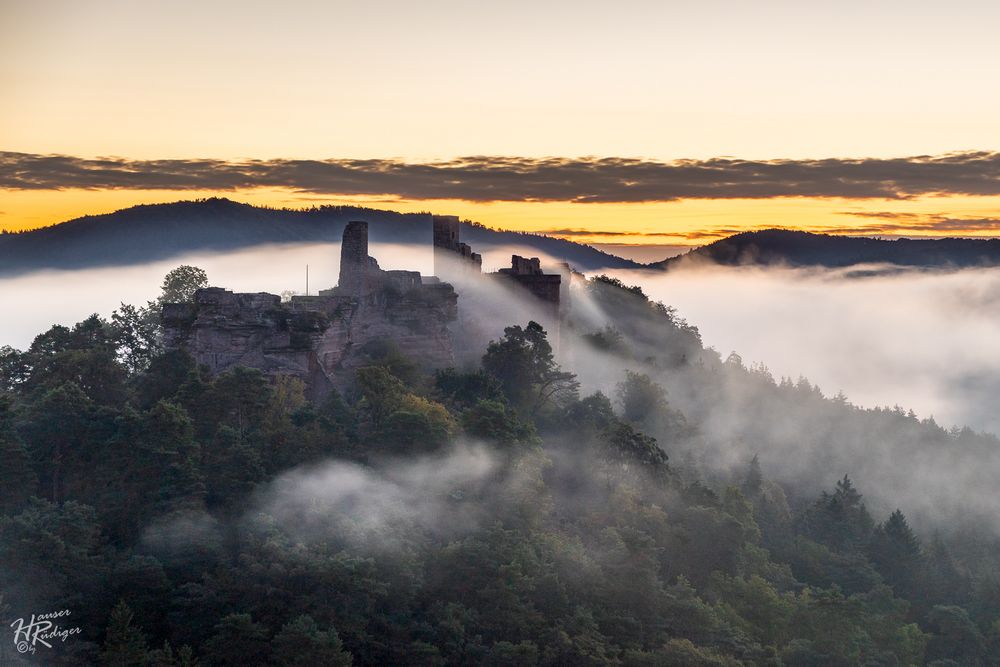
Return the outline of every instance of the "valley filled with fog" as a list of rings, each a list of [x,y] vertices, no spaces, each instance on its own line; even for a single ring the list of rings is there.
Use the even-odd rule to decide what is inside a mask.
[[[776,378],[804,376],[830,397],[842,391],[852,403],[867,407],[898,405],[915,411],[921,418],[932,417],[943,426],[963,425],[1000,434],[1000,416],[994,405],[1000,384],[1000,351],[994,343],[1000,336],[1000,269],[968,269],[951,272],[873,271],[861,277],[842,270],[727,268],[676,271],[657,277],[644,273],[615,272],[626,283],[641,284],[651,297],[678,308],[678,313],[700,329],[705,343],[724,356],[735,350],[747,365],[764,364]]]
[[[648,295],[676,308],[680,316],[699,328],[705,344],[725,357],[735,351],[747,366],[763,364],[777,379],[806,377],[829,397],[842,391],[851,402],[864,407],[899,405],[923,418],[932,417],[942,426],[965,425],[1000,434],[1000,417],[993,403],[1000,385],[1000,349],[992,343],[1000,338],[1000,269],[969,269],[951,272],[893,271],[848,272],[833,270],[711,267],[667,272],[608,271],[628,284],[641,285]],[[336,285],[339,262],[339,244],[273,246],[224,254],[192,255],[141,266],[42,272],[0,280],[4,316],[0,322],[0,344],[25,349],[36,335],[55,323],[70,325],[95,312],[107,317],[121,302],[141,304],[157,295],[163,275],[180,264],[192,264],[207,270],[211,284],[239,291],[304,292],[307,263],[311,293]],[[372,244],[372,253],[384,268],[403,268],[433,273],[431,247]],[[514,247],[484,248],[484,270],[505,266]]]

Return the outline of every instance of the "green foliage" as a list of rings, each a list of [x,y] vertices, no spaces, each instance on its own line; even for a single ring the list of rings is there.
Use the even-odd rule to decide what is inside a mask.
[[[683,665],[687,667],[727,667],[741,665],[739,661],[718,654],[708,649],[697,646],[688,639],[671,639],[658,649],[650,651],[638,651],[634,650],[626,652],[623,663],[624,667],[671,667],[677,665]]]
[[[972,537],[926,536],[898,510],[876,522],[849,476],[827,491],[768,479],[769,457],[757,431],[739,458],[711,462],[712,416],[680,414],[663,388],[669,374],[627,372],[612,400],[599,391],[580,398],[574,375],[558,367],[541,326],[511,327],[485,353],[482,369],[421,375],[387,346],[373,346],[352,387],[313,403],[299,380],[238,367],[213,377],[182,351],[123,357],[123,335],[96,317],[73,327],[52,327],[25,352],[0,351],[0,561],[0,621],[41,610],[69,608],[85,634],[60,663],[154,666],[293,665],[989,665],[1000,648],[1000,583],[994,549],[984,529]],[[609,278],[588,285],[609,308],[639,309],[670,332],[671,348],[654,363],[678,373],[693,335],[667,310]],[[710,369],[768,387],[764,373],[716,360]],[[475,464],[448,452],[458,435],[477,442]],[[835,405],[804,384],[780,386],[812,405]],[[623,319],[622,337],[638,350],[656,336],[631,332]],[[671,400],[682,403],[684,388],[671,385]],[[955,433],[955,441],[979,441],[975,435]]]
[[[48,608],[60,606],[82,608],[88,596],[96,594],[107,571],[107,564],[101,558],[100,528],[94,508],[72,501],[65,502],[61,506],[33,497],[19,513],[0,517],[0,561],[5,565],[0,570],[0,589],[19,602],[24,612],[32,605]]]
[[[134,613],[122,599],[111,612],[106,632],[104,645],[101,655],[101,664],[107,667],[140,667],[148,664],[148,659],[146,638],[140,628],[134,625]]]
[[[161,401],[144,413],[127,412],[118,421],[118,432],[105,451],[106,467],[102,472],[97,505],[105,510],[104,518],[112,534],[123,539],[133,539],[145,523],[158,515],[201,509],[205,495],[204,479],[200,465],[201,453],[198,443],[194,441],[192,424],[185,410],[176,404]]]
[[[592,288],[603,287],[607,286],[619,291],[629,294],[644,300],[648,298],[643,291],[641,287],[637,285],[633,286],[629,286],[619,279],[604,274],[600,274],[592,278],[590,284]]]
[[[872,536],[869,548],[869,557],[874,567],[894,590],[904,597],[911,597],[918,584],[917,579],[923,571],[923,559],[920,544],[916,536],[910,528],[902,512],[897,509],[892,513],[887,521],[876,528]]]
[[[481,369],[471,372],[460,373],[453,368],[448,368],[435,372],[435,389],[445,402],[460,408],[472,406],[481,401],[498,401],[505,400],[503,389],[497,378]]]
[[[14,514],[37,489],[37,478],[30,464],[28,455],[15,430],[11,398],[0,393],[0,514]]]
[[[153,307],[141,308],[122,303],[119,309],[112,313],[111,327],[121,363],[132,373],[137,373],[145,369],[160,351],[159,334],[159,313]]]
[[[875,525],[862,499],[847,475],[837,483],[833,494],[824,493],[804,515],[801,520],[803,530],[805,534],[837,551],[847,553],[860,551],[867,545]]]
[[[362,400],[362,408],[367,414],[373,428],[380,428],[392,413],[400,409],[404,398],[408,393],[404,384],[386,368],[381,366],[372,366],[358,369],[357,374],[357,387]]]
[[[23,393],[41,393],[65,384],[74,384],[94,402],[105,405],[118,405],[125,400],[127,371],[117,360],[117,347],[111,327],[94,314],[71,329],[56,325],[47,332],[36,337],[23,359],[24,379],[19,388]]]
[[[335,667],[350,667],[352,660],[350,654],[343,650],[343,645],[335,629],[321,630],[313,618],[307,615],[303,615],[285,624],[272,640],[272,649],[275,656],[275,662],[282,667],[309,667],[320,665]]]
[[[605,315],[608,321],[614,323],[614,334],[608,329],[586,338],[597,348],[627,358],[634,358],[655,367],[671,368],[683,365],[697,357],[702,350],[701,339],[698,330],[679,317],[672,307],[650,300],[639,286],[628,286],[619,279],[599,274],[589,279],[585,286],[587,296]],[[624,342],[617,341],[620,335]]]
[[[169,642],[165,641],[163,646],[159,649],[151,651],[147,654],[148,663],[149,667],[200,667],[201,663],[194,655],[194,651],[190,646],[186,645],[175,651]]]
[[[43,494],[57,504],[62,501],[66,488],[78,480],[83,471],[80,462],[85,459],[84,453],[92,449],[97,409],[92,400],[75,383],[66,383],[44,392],[26,412],[22,432],[28,452],[42,486]]]
[[[147,409],[161,400],[170,400],[175,398],[182,387],[193,374],[197,374],[196,364],[190,354],[184,348],[165,352],[153,358],[145,368],[143,373],[134,381],[134,404],[143,409]]]
[[[365,438],[375,450],[394,454],[428,452],[441,448],[456,429],[455,420],[443,405],[410,392],[400,379],[383,366],[374,366],[357,369],[357,382],[361,400],[359,409],[364,416]]]
[[[613,424],[606,429],[604,436],[604,447],[602,455],[604,461],[613,467],[627,468],[631,464],[636,464],[652,468],[658,468],[665,465],[668,457],[664,451],[657,445],[656,440],[635,430],[627,424],[619,422]]]
[[[27,355],[8,345],[2,345],[0,349],[0,391],[11,391],[25,382],[30,373]]]
[[[242,613],[234,613],[224,616],[215,627],[213,636],[205,643],[205,655],[210,664],[222,667],[243,667],[254,664],[268,664],[271,654],[271,649],[267,629],[253,621],[250,614]]]
[[[563,371],[557,365],[545,331],[538,323],[532,321],[524,328],[518,325],[505,328],[503,338],[490,343],[482,360],[483,369],[499,381],[507,398],[515,408],[533,417],[550,405],[564,406],[576,398],[579,385],[574,374]]]
[[[618,397],[623,407],[623,416],[628,422],[639,423],[650,418],[650,416],[666,409],[667,404],[666,391],[647,375],[628,370],[626,374],[626,379],[618,385],[617,390]]]
[[[369,341],[362,347],[361,351],[367,357],[369,365],[376,366],[381,366],[385,368],[405,385],[411,386],[417,383],[420,377],[416,363],[401,352],[395,341],[380,338]]]
[[[245,498],[265,476],[265,472],[258,443],[238,430],[229,426],[223,425],[218,429],[205,457],[207,500],[210,505],[221,506]]]
[[[985,656],[985,640],[980,630],[970,618],[966,610],[956,606],[935,606],[928,615],[928,626],[932,634],[927,646],[926,655],[928,661],[942,661],[951,660],[960,665],[981,665]]]
[[[587,334],[582,335],[583,340],[595,349],[625,357],[631,357],[631,352],[625,338],[619,330],[607,325],[604,329]]]
[[[197,290],[208,286],[208,280],[206,272],[200,268],[188,265],[182,265],[172,270],[165,276],[161,286],[161,294],[158,299],[158,305],[170,303],[184,303],[193,301],[194,295]]]
[[[462,413],[461,424],[466,433],[473,437],[494,443],[504,448],[534,444],[537,439],[533,428],[527,423],[521,421],[517,414],[502,401],[494,400],[482,400]]]

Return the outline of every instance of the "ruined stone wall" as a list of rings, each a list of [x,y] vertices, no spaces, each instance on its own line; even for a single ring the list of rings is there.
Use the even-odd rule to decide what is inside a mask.
[[[236,293],[220,288],[199,289],[192,304],[169,304],[165,306],[162,315],[166,346],[170,348],[185,347],[200,365],[204,365],[214,374],[235,366],[256,368],[266,373],[292,375],[309,382],[315,382],[317,372],[311,350],[330,322],[322,312],[293,311],[282,304],[279,296],[265,293]]]
[[[543,302],[553,304],[558,311],[564,291],[562,287],[562,277],[559,273],[547,274],[542,270],[539,258],[526,258],[516,255],[512,255],[511,267],[507,269],[501,269],[498,274],[513,280]]]
[[[568,262],[561,262],[556,265],[556,271],[561,278],[559,292],[560,314],[564,317],[568,315],[571,303],[570,292],[572,281],[573,271]]]
[[[370,363],[365,352],[366,343],[390,341],[398,347],[400,352],[422,367],[429,369],[442,368],[454,364],[454,350],[448,325],[457,318],[457,296],[450,284],[438,283],[400,292],[384,292],[375,303],[360,303],[355,301],[337,317],[331,320],[331,324],[316,344],[315,349],[319,364],[328,374],[334,385],[339,386],[350,382],[356,368]]]
[[[436,276],[449,280],[466,272],[481,273],[482,269],[482,257],[479,253],[475,253],[469,245],[460,241],[460,219],[456,216],[448,216],[432,215],[433,233],[434,271]]]
[[[512,255],[511,263],[511,267],[506,269],[502,269],[498,272],[510,275],[522,276],[533,275],[540,275],[543,273],[540,266],[540,260],[537,258],[526,258],[516,255]]]
[[[199,363],[215,374],[235,366],[254,367],[270,375],[289,375],[304,379],[313,397],[320,397],[334,387],[344,388],[352,381],[354,368],[370,363],[365,346],[372,341],[393,341],[404,355],[426,368],[441,368],[454,363],[454,353],[449,326],[457,317],[457,295],[450,284],[435,281],[425,284],[417,271],[382,271],[368,253],[367,223],[353,222],[346,227],[341,253],[340,282],[336,288],[320,291],[319,296],[297,296],[283,304],[277,295],[262,293],[236,293],[220,288],[199,289],[192,304],[166,304],[162,312],[165,345],[170,348],[185,347]]]
[[[565,264],[558,267],[555,273],[546,273],[542,268],[539,258],[527,258],[512,254],[511,266],[487,277],[491,279],[507,281],[525,291],[542,304],[541,322],[549,333],[554,347],[558,347],[563,319],[569,307],[569,267]],[[433,216],[433,233],[435,274],[442,279],[466,286],[473,284],[482,277],[482,257],[467,244],[460,241],[460,220],[455,216]],[[484,328],[476,318],[460,314],[458,330],[468,335],[468,340],[459,342],[457,346],[462,356],[471,354],[469,346],[477,343]]]
[[[558,310],[561,299],[561,276],[554,274],[531,274],[527,275],[514,275],[508,276],[538,299],[550,305],[553,309]]]
[[[306,383],[313,397],[322,397],[334,387],[343,388],[352,383],[354,369],[370,363],[365,351],[368,342],[389,340],[395,343],[401,352],[419,365],[429,369],[445,367],[454,363],[454,353],[448,325],[457,317],[457,295],[448,283],[415,286],[398,292],[385,291],[372,301],[343,295],[296,297],[283,304],[277,295],[236,293],[220,288],[207,288],[196,292],[194,304],[167,304],[162,313],[166,345],[171,348],[185,347],[197,362],[216,374],[235,366],[256,368],[272,376],[283,375],[298,377]]]

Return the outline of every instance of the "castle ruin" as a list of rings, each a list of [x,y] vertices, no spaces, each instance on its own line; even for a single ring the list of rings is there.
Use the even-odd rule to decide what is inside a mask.
[[[539,300],[550,305],[554,314],[562,315],[568,305],[570,269],[568,263],[561,263],[555,267],[556,273],[546,273],[543,269],[539,258],[526,258],[512,254],[511,267],[502,269],[488,276],[508,279],[526,290]],[[482,274],[482,256],[472,251],[469,245],[460,241],[460,223],[458,217],[436,215],[432,217],[433,227],[434,259],[435,274],[443,279],[447,276],[459,280],[464,279],[469,273]]]
[[[343,232],[338,285],[315,296],[293,296],[287,303],[270,293],[236,293],[216,286],[196,291],[193,303],[165,304],[162,313],[165,345],[169,348],[185,347],[199,363],[215,374],[235,366],[253,367],[273,376],[284,375],[302,378],[313,398],[320,398],[334,388],[343,388],[351,382],[355,368],[369,364],[371,345],[391,342],[400,352],[427,369],[456,365],[456,349],[467,350],[475,335],[463,329],[458,296],[452,284],[473,280],[500,280],[522,288],[539,300],[548,316],[543,323],[557,341],[562,309],[568,302],[568,283],[561,274],[545,274],[538,259],[513,256],[511,267],[492,274],[482,274],[482,256],[460,241],[458,217],[432,216],[435,276],[424,276],[415,271],[381,269],[376,259],[369,256],[368,223],[350,221]]]

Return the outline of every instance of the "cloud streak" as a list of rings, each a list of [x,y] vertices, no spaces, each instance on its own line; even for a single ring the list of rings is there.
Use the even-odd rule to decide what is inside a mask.
[[[956,218],[941,214],[929,214],[905,212],[868,211],[860,212],[845,211],[840,214],[880,221],[872,224],[823,228],[825,233],[866,234],[898,234],[909,233],[949,235],[975,233],[995,233],[1000,231],[1000,218],[985,217],[979,218]]]
[[[275,186],[313,195],[388,196],[411,200],[452,199],[471,201],[555,201],[589,203],[663,202],[687,199],[716,199],[790,197],[828,197],[903,199],[926,195],[1000,195],[1000,152],[969,152],[885,159],[751,160],[724,158],[664,162],[629,158],[541,158],[473,156],[443,161],[417,163],[391,159],[263,160],[176,159],[136,160],[114,157],[90,159],[71,156],[0,152],[0,189],[18,190],[99,189],[230,190]]]
[[[593,230],[574,228],[564,228],[558,229],[538,230],[536,233],[553,236],[566,237],[592,237],[607,236],[611,237],[624,236],[672,237],[682,236],[684,233],[676,232],[660,232],[638,231],[629,231]]]

